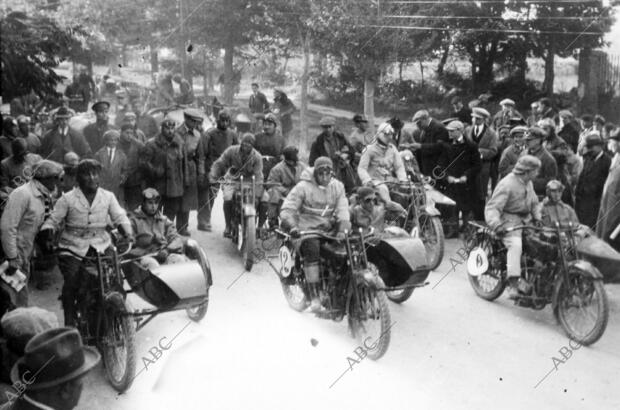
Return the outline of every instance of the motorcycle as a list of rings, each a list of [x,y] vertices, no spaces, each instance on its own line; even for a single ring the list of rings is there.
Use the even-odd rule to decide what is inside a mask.
[[[339,321],[347,315],[349,330],[354,337],[368,349],[367,356],[374,360],[381,358],[387,351],[390,340],[391,319],[386,296],[384,291],[385,287],[378,273],[377,267],[368,260],[366,253],[367,243],[363,234],[356,235],[345,234],[344,244],[337,238],[316,230],[301,231],[301,239],[294,239],[288,234],[276,228],[277,234],[284,240],[279,252],[281,265],[279,269],[270,264],[279,277],[285,298],[292,309],[301,312],[309,306],[310,292],[303,269],[302,258],[298,251],[299,244],[303,239],[314,238],[321,238],[320,259],[321,272],[319,293],[321,303],[325,310],[314,313],[319,317]],[[372,341],[369,347],[368,340]]]
[[[405,208],[407,215],[400,226],[414,237],[420,237],[426,247],[427,263],[429,269],[434,270],[442,263],[445,245],[445,238],[440,218],[440,213],[435,204],[455,205],[454,201],[437,191],[425,180],[411,180],[404,182],[386,182],[390,190],[391,199]]]
[[[601,273],[593,264],[579,256],[576,244],[576,227],[563,228],[558,225],[554,228],[519,225],[506,229],[509,232],[520,230],[524,231],[521,276],[532,290],[514,297],[514,303],[519,306],[540,310],[551,303],[555,316],[569,338],[583,345],[594,344],[603,334],[607,325],[609,307]],[[468,222],[474,229],[471,237],[466,239],[466,246],[469,250],[467,265],[469,282],[477,295],[485,300],[492,301],[498,298],[503,292],[507,283],[506,260],[507,251],[501,239],[488,226],[475,222]]]

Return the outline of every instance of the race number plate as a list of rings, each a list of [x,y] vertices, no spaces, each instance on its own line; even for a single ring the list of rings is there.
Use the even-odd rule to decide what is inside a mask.
[[[282,246],[279,250],[279,254],[281,265],[280,273],[283,277],[287,277],[291,274],[294,263],[290,250],[287,246]]]
[[[479,276],[486,273],[489,267],[488,256],[485,250],[480,247],[475,247],[470,251],[467,262],[467,269],[468,273],[472,276]]]

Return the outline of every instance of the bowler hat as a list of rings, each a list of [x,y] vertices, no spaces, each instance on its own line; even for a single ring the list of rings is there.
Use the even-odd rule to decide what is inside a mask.
[[[91,109],[95,112],[97,112],[104,109],[109,109],[110,107],[110,103],[106,101],[101,100],[94,103],[91,107]]]
[[[472,117],[481,118],[486,119],[490,117],[490,113],[485,109],[481,107],[475,107],[473,108],[472,109]]]
[[[88,346],[84,346],[79,332],[74,328],[64,327],[47,330],[33,337],[26,345],[24,356],[15,363],[10,373],[10,377],[13,383],[29,380],[28,389],[33,391],[57,386],[85,375],[89,371],[100,361],[100,356],[96,349]]]

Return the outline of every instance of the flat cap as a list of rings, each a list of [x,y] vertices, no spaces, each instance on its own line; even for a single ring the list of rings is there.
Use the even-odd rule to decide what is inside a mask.
[[[500,105],[505,105],[514,106],[516,105],[515,101],[509,98],[507,98],[500,101]]]
[[[125,113],[124,112],[123,121],[125,121],[132,118],[136,119],[137,118],[137,114],[136,113],[132,111],[129,111]]]
[[[103,141],[106,141],[113,138],[116,139],[120,139],[120,133],[119,131],[114,129],[110,129],[105,132],[102,137]]]
[[[541,161],[537,157],[530,155],[524,155],[518,159],[517,163],[513,169],[513,173],[517,174],[521,174],[541,167]]]
[[[553,179],[546,184],[546,189],[549,190],[564,190],[565,187],[564,186],[559,180]]]
[[[527,133],[526,136],[526,140],[531,140],[539,138],[545,138],[547,137],[547,133],[543,129],[539,127],[534,126],[529,128]]]
[[[323,167],[328,167],[333,170],[333,163],[331,159],[329,157],[321,156],[315,160],[314,166],[315,170],[317,170]]]
[[[364,114],[355,114],[353,118],[353,122],[357,123],[360,122],[369,122]]]
[[[335,118],[331,116],[325,116],[321,118],[319,124],[321,127],[326,126],[335,126]]]
[[[160,193],[154,188],[150,187],[145,189],[142,191],[142,197],[145,199],[151,199],[160,198]]]
[[[570,110],[564,109],[565,110],[560,110],[558,114],[561,117],[566,117],[573,118],[574,116],[572,112]]]
[[[464,125],[461,121],[455,120],[453,121],[451,121],[446,127],[447,130],[452,131],[457,131],[455,130],[461,131],[464,129]]]
[[[60,176],[64,171],[62,165],[54,161],[48,160],[42,160],[35,164],[34,168],[33,178],[46,178]]]
[[[188,108],[183,111],[185,118],[189,118],[195,121],[203,122],[204,121],[203,114],[199,109],[193,108]]]
[[[426,110],[420,110],[416,112],[415,113],[412,119],[412,123],[413,121],[414,123],[420,120],[423,120],[429,118],[430,116],[429,112]]]
[[[544,128],[547,127],[551,128],[555,128],[555,122],[550,118],[542,118],[537,122],[538,127]]]
[[[524,126],[517,126],[513,128],[512,128],[510,132],[510,134],[511,136],[519,133],[526,133],[528,130],[528,128]]]
[[[589,132],[585,137],[585,144],[588,148],[597,145],[603,145],[603,141],[599,133],[597,132]]]
[[[475,107],[473,108],[472,109],[472,117],[474,117],[486,119],[490,117],[490,113],[485,109],[481,107]]]
[[[104,109],[109,109],[110,107],[110,103],[106,101],[101,100],[94,103],[91,107],[91,109],[95,112],[97,112]]]
[[[2,331],[7,340],[7,345],[11,351],[19,355],[23,355],[25,346],[32,337],[46,330],[59,327],[58,319],[54,313],[38,307],[20,307],[6,313],[0,320]]]

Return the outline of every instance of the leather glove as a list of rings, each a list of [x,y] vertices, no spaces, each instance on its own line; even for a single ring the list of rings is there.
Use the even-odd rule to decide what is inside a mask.
[[[19,268],[19,266],[18,262],[16,258],[9,260],[9,264],[5,272],[8,276],[10,276],[14,274]]]
[[[168,250],[166,249],[161,249],[157,254],[155,258],[159,263],[165,263],[166,260],[169,254]]]
[[[123,225],[118,225],[118,230],[125,239],[126,241],[134,243],[135,241],[135,239],[132,231],[130,227],[128,231]]]
[[[301,236],[300,231],[297,227],[294,227],[289,230],[289,232],[290,236],[295,239],[299,238]]]

